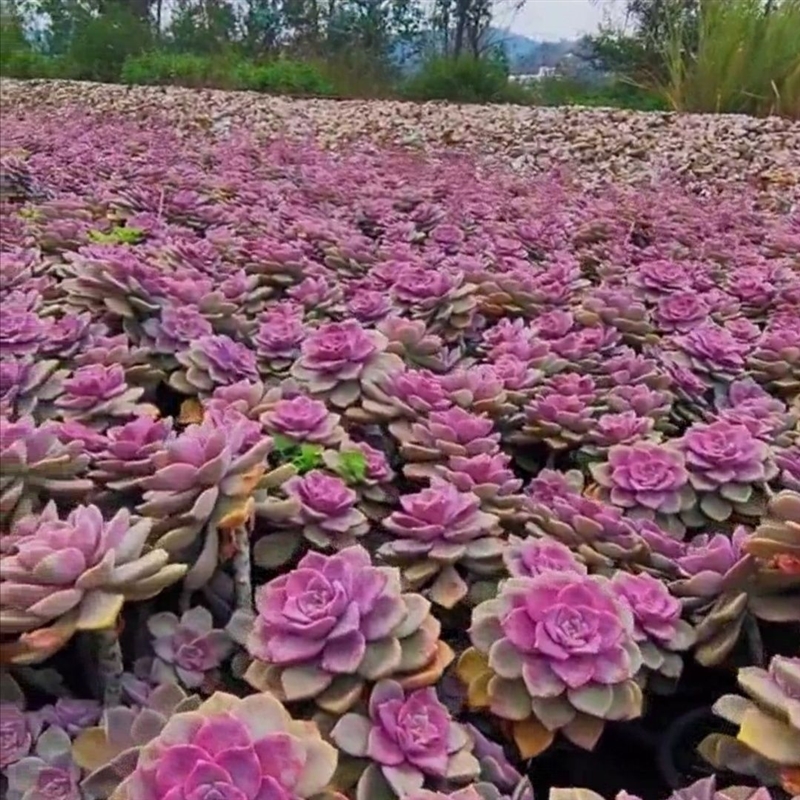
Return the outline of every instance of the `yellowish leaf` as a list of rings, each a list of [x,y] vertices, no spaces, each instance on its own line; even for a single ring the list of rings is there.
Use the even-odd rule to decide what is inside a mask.
[[[188,398],[181,403],[179,415],[179,422],[186,425],[193,424],[198,424],[202,422],[203,418],[203,408],[200,402],[195,398]]]
[[[465,685],[469,685],[480,676],[487,672],[491,672],[488,662],[488,657],[471,646],[460,656],[456,669],[456,673],[459,678]]]
[[[514,723],[512,727],[512,734],[522,759],[532,758],[543,752],[552,744],[555,734],[544,726],[535,717],[531,716],[527,720]]]

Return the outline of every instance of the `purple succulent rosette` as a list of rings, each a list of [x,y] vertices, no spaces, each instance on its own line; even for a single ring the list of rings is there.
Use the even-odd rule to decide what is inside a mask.
[[[302,343],[307,334],[302,315],[298,313],[294,307],[278,307],[264,314],[259,320],[258,328],[252,340],[262,374],[285,374],[300,354]]]
[[[339,715],[356,703],[364,684],[393,676],[413,684],[415,673],[420,673],[442,657],[439,622],[430,614],[430,604],[422,595],[402,592],[399,572],[392,568],[373,566],[369,554],[359,545],[330,556],[312,552],[303,557],[295,569],[269,582],[257,592],[256,616],[247,640],[247,649],[254,660],[245,677],[256,689],[272,691],[287,701],[313,699],[324,709]]]
[[[136,766],[114,792],[113,800],[169,800],[173,797],[199,797],[218,796],[236,798],[274,797],[280,800],[306,800],[317,795],[328,785],[336,769],[337,759],[336,749],[322,739],[315,723],[294,720],[278,700],[266,693],[240,698],[219,691],[193,711],[176,713],[161,731],[141,748]]]
[[[458,488],[461,492],[472,492],[480,498],[483,509],[503,519],[510,519],[523,522],[526,515],[524,510],[525,498],[520,492],[523,481],[517,478],[511,467],[512,458],[504,453],[495,454],[480,454],[470,457],[453,456],[443,465],[438,468],[438,475]]]
[[[33,754],[11,764],[7,769],[6,775],[8,780],[6,796],[11,800],[27,800],[34,798],[55,798],[55,800],[81,800],[82,796],[80,785],[81,771],[72,758],[70,736],[59,727],[49,727],[37,740]]]
[[[367,387],[362,409],[371,417],[380,421],[402,418],[406,420],[413,421],[433,411],[445,411],[453,405],[453,401],[439,376],[429,370],[410,369],[386,375],[384,379]]]
[[[689,427],[684,436],[675,442],[675,447],[684,454],[690,482],[698,497],[697,509],[685,509],[684,520],[694,526],[701,526],[707,518],[715,522],[724,522],[734,513],[740,516],[758,517],[765,511],[764,486],[777,475],[778,469],[772,457],[769,445],[757,438],[747,427],[721,420],[710,424],[695,424]]]
[[[610,448],[607,462],[590,465],[591,474],[601,489],[603,495],[614,505],[624,509],[631,515],[653,520],[668,530],[682,531],[681,513],[692,510],[695,502],[695,496],[691,485],[685,457],[682,452],[671,446],[645,442],[639,442],[631,446],[620,445]]]
[[[629,605],[618,600],[608,580],[597,576],[582,576],[574,572],[546,571],[536,576],[510,578],[500,584],[498,596],[477,606],[473,611],[470,635],[474,651],[484,662],[490,676],[486,689],[486,702],[491,713],[513,723],[529,722],[533,716],[547,731],[560,731],[579,745],[593,747],[606,721],[637,718],[642,712],[642,693],[635,679],[642,665],[642,656],[635,638],[635,623]]]
[[[415,494],[400,496],[401,509],[390,514],[381,524],[394,537],[381,546],[378,552],[384,558],[403,567],[405,578],[420,587],[434,580],[428,591],[430,597],[441,606],[451,608],[466,597],[469,587],[456,569],[456,565],[479,576],[499,573],[504,546],[498,517],[482,510],[480,498],[472,492],[463,492],[449,482],[434,479],[430,487]]]
[[[795,327],[787,326],[778,328],[768,328],[758,340],[748,358],[747,364],[755,379],[787,397],[793,396],[800,388],[800,331]]]
[[[292,376],[305,386],[311,394],[329,402],[338,409],[346,409],[358,402],[365,384],[379,381],[386,374],[402,368],[400,358],[386,351],[388,342],[385,336],[377,330],[366,330],[355,320],[344,322],[327,323],[308,335],[302,343],[300,356],[294,363],[290,371]]]
[[[156,353],[160,355],[170,357],[174,362],[176,353],[190,346],[192,342],[213,334],[213,328],[211,322],[195,307],[191,305],[166,306],[162,309],[159,317],[146,320],[142,325],[143,339],[152,349]]]
[[[147,629],[153,637],[153,649],[155,653],[150,674],[151,679],[155,684],[177,682],[190,689],[199,688],[233,651],[233,643],[226,631],[214,629],[212,614],[204,607],[193,607],[182,614],[180,618],[170,612],[160,612],[150,617],[147,622]]]
[[[3,356],[0,362],[0,414],[12,419],[32,414],[40,404],[49,410],[49,404],[61,393],[64,379],[68,374],[67,370],[59,369],[59,360],[34,360],[29,357],[10,356]]]
[[[438,373],[446,371],[455,359],[455,352],[448,351],[441,337],[429,331],[424,321],[420,319],[410,319],[392,315],[377,325],[377,329],[387,340],[386,352],[401,356],[404,362],[425,369],[429,369]]]
[[[314,546],[325,549],[329,548],[340,549],[349,547],[369,530],[369,523],[366,517],[356,506],[358,495],[339,477],[320,470],[313,470],[302,476],[295,476],[286,481],[283,487],[288,496],[295,499],[298,504],[297,514],[290,520],[291,524],[300,526],[303,536]]]
[[[344,754],[370,762],[358,780],[357,791],[362,797],[380,797],[393,796],[404,798],[422,790],[427,782],[460,785],[478,777],[480,770],[479,762],[472,753],[473,743],[466,729],[453,719],[432,687],[408,692],[396,681],[384,680],[377,683],[370,692],[367,716],[355,713],[345,714],[331,731],[331,738]]]
[[[180,370],[171,373],[169,383],[176,390],[187,395],[208,395],[218,386],[227,386],[242,380],[258,380],[258,372],[255,354],[249,348],[225,335],[207,335],[193,341],[186,350],[177,353],[176,357],[181,366]]]
[[[33,631],[55,620],[68,620],[72,630],[95,630],[114,627],[125,599],[148,599],[181,578],[186,571],[185,565],[167,563],[169,558],[164,550],[143,551],[151,528],[150,520],[135,519],[123,508],[108,522],[96,506],[77,506],[63,520],[52,501],[35,519],[20,521],[20,530],[11,532],[14,537],[14,551],[0,556],[0,587],[2,591],[0,621],[7,632]]]
[[[680,653],[689,649],[695,643],[694,631],[689,623],[681,619],[682,606],[664,582],[646,573],[634,574],[619,571],[611,578],[611,588],[620,601],[627,604],[634,618],[634,638],[640,650],[644,667],[674,683],[679,679],[683,668],[683,659]]]
[[[500,433],[494,431],[494,424],[488,416],[471,413],[456,406],[442,411],[431,411],[427,418],[410,424],[400,419],[390,424],[389,430],[400,444],[401,455],[409,462],[403,469],[404,474],[411,479],[429,478],[435,473],[434,465],[454,456],[467,457],[483,454],[494,454],[499,451]]]
[[[560,542],[547,538],[531,537],[521,538],[511,535],[503,555],[504,564],[511,577],[534,577],[549,571],[582,575],[587,574],[587,568],[575,555],[570,548]]]
[[[217,567],[220,528],[239,528],[245,525],[253,514],[253,492],[266,469],[266,459],[272,448],[272,439],[261,434],[258,424],[241,417],[217,426],[210,417],[198,425],[190,425],[179,435],[166,441],[151,457],[153,473],[142,478],[138,485],[143,491],[143,502],[137,508],[142,515],[153,520],[153,532],[156,546],[190,561],[191,568],[184,582],[185,589],[192,590],[205,585]]]
[[[593,397],[561,392],[551,385],[538,396],[533,398],[524,410],[525,417],[520,431],[509,438],[512,443],[543,442],[555,450],[574,448],[581,445],[596,425],[596,410],[592,403]]]
[[[265,430],[273,436],[278,435],[295,442],[306,442],[328,446],[336,446],[344,437],[344,431],[340,425],[341,415],[330,412],[324,402],[300,394],[294,397],[281,399],[261,415],[260,420]]]
[[[64,444],[59,440],[58,427],[53,423],[36,424],[32,417],[22,417],[17,422],[0,415],[0,521],[7,525],[41,508],[43,496],[68,497],[79,498],[94,488],[92,481],[80,476],[88,468],[90,458],[83,450],[82,442],[76,440]]]
[[[708,322],[695,327],[688,333],[674,336],[669,343],[675,348],[673,355],[680,365],[690,368],[698,376],[709,384],[730,382],[742,376],[745,368],[745,358],[751,348],[737,339],[726,329],[712,322]]]
[[[774,456],[776,465],[780,471],[778,477],[779,482],[787,489],[800,492],[800,444],[798,444],[787,448],[775,451]]]
[[[478,413],[486,413],[494,417],[500,417],[509,413],[514,408],[509,402],[503,379],[492,365],[486,364],[467,369],[457,369],[441,377],[440,384],[455,404]]]

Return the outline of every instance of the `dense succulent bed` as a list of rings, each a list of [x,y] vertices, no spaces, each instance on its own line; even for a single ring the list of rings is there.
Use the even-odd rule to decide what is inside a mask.
[[[676,798],[778,798],[800,791],[800,222],[790,208],[767,210],[742,187],[704,201],[674,185],[586,187],[563,176],[529,177],[457,155],[418,157],[368,145],[326,154],[309,144],[258,141],[243,130],[218,133],[172,129],[167,120],[92,119],[75,109],[8,118],[3,130],[0,301],[0,662],[2,666],[1,762],[8,799],[221,800],[467,800],[530,799],[552,754],[568,761],[661,712],[663,696],[692,697],[693,681],[713,677],[716,720],[696,739],[709,775]],[[587,790],[561,789],[553,800],[598,797]],[[721,789],[732,781],[768,789]]]

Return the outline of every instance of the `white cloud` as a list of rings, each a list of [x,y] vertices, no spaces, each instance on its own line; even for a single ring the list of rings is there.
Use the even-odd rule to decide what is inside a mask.
[[[593,0],[527,0],[521,9],[516,12],[503,8],[503,0],[496,7],[495,23],[500,27],[509,27],[515,32],[538,39],[555,40],[562,38],[574,38],[582,34],[595,32],[599,26],[610,15],[619,17],[619,0],[601,0],[597,3]]]

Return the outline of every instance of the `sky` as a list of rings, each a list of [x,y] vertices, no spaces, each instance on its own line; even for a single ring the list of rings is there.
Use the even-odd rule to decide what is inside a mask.
[[[571,39],[582,34],[595,32],[608,13],[614,14],[615,0],[601,0],[597,2],[590,0],[527,0],[518,12],[502,11],[503,1],[496,3],[496,23],[500,27],[510,27],[512,31],[537,39],[556,40],[563,38]]]

